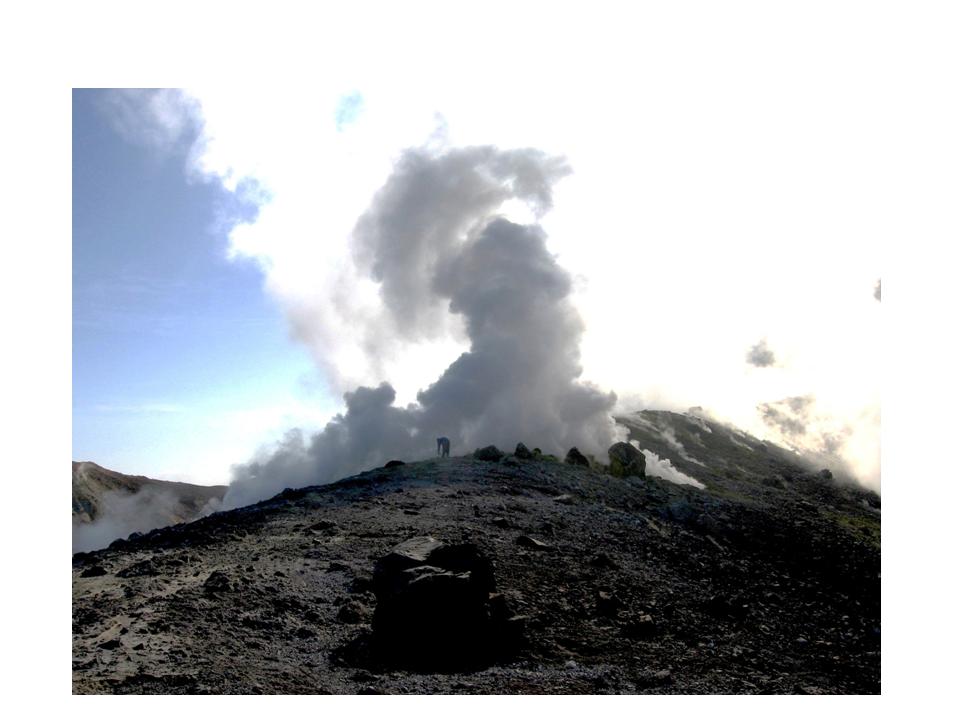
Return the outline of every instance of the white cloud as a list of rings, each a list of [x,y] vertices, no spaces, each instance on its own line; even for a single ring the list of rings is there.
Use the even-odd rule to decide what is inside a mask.
[[[235,190],[244,177],[255,178],[268,195],[256,222],[232,230],[230,252],[260,263],[268,291],[287,311],[290,323],[339,391],[389,378],[402,402],[408,402],[463,349],[462,334],[453,322],[441,341],[397,345],[391,359],[374,367],[361,343],[382,312],[376,286],[355,272],[348,244],[349,233],[404,147],[431,142],[532,146],[567,156],[575,173],[556,187],[554,211],[543,219],[550,246],[577,279],[576,302],[587,324],[582,354],[586,378],[628,397],[659,401],[677,409],[696,404],[761,436],[767,432],[756,409],[759,404],[794,395],[816,394],[820,411],[857,426],[857,439],[846,447],[847,458],[871,483],[878,484],[880,306],[872,297],[880,270],[876,247],[891,233],[883,200],[896,189],[874,171],[883,163],[883,86],[864,81],[863,70],[850,56],[843,32],[809,22],[803,32],[759,38],[721,12],[706,26],[674,27],[666,34],[640,29],[631,44],[615,42],[624,29],[610,28],[610,44],[591,55],[571,52],[555,39],[518,47],[516,57],[492,52],[469,63],[460,49],[447,64],[413,43],[409,54],[391,54],[388,66],[371,65],[358,55],[355,68],[336,81],[321,78],[311,85],[250,89],[198,88],[187,91],[203,119],[204,137],[193,155],[194,170]],[[745,367],[743,351],[764,336],[777,351],[777,366],[758,374]],[[351,92],[363,95],[363,111],[337,132],[337,108]]]

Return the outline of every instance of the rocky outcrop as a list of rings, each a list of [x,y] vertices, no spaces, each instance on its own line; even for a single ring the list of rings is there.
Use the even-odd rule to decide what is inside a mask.
[[[219,593],[230,592],[233,588],[229,578],[223,571],[213,571],[203,583],[203,590],[205,594],[214,595]]]
[[[611,446],[608,451],[610,462],[609,470],[612,475],[623,478],[632,476],[639,477],[645,477],[645,469],[646,459],[642,452],[629,443],[619,442]]]
[[[568,452],[565,458],[565,463],[580,466],[589,467],[590,463],[588,459],[575,447],[572,447]]]
[[[373,652],[377,660],[392,666],[417,669],[452,669],[485,666],[495,658],[503,656],[517,640],[511,615],[506,608],[502,596],[495,596],[495,584],[492,563],[474,544],[466,543],[448,545],[427,535],[410,539],[396,546],[376,563],[373,578],[376,607],[373,617]]]
[[[533,454],[524,444],[523,442],[518,443],[514,452],[514,456],[519,459],[523,459],[525,460],[533,458]]]
[[[473,455],[475,459],[488,461],[497,462],[504,457],[504,453],[495,446],[491,445],[480,449],[475,450]]]

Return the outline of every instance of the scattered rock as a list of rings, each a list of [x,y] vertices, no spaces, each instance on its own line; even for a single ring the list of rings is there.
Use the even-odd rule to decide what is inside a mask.
[[[333,536],[340,533],[340,529],[335,522],[327,520],[322,520],[307,527],[303,532],[308,535],[317,534],[327,536]]]
[[[206,594],[212,594],[224,592],[229,592],[233,589],[229,577],[221,571],[213,571],[210,575],[204,582],[203,589]]]
[[[624,442],[617,442],[608,449],[608,456],[610,460],[609,472],[616,477],[624,478],[633,476],[641,478],[645,476],[645,455],[634,446]]]
[[[615,617],[623,605],[622,601],[615,595],[607,591],[600,590],[597,594],[596,608],[599,615],[607,617]]]
[[[358,576],[351,581],[347,589],[350,594],[359,594],[373,591],[373,580],[368,576]]]
[[[351,600],[343,605],[338,612],[337,619],[341,622],[349,624],[354,624],[362,622],[364,618],[365,610],[358,602]]]
[[[522,442],[518,443],[514,452],[514,456],[519,459],[525,460],[533,458],[533,454]]]
[[[620,566],[605,553],[599,553],[590,560],[590,563],[593,567],[609,569],[616,569]]]
[[[119,577],[126,578],[145,576],[156,576],[160,574],[158,564],[153,558],[141,561],[120,570],[115,574]]]
[[[573,465],[589,467],[589,461],[576,447],[572,447],[568,452],[565,458],[565,463]]]
[[[673,676],[669,670],[664,670],[656,671],[646,670],[640,672],[635,678],[636,686],[640,689],[664,686],[673,683]]]
[[[657,631],[656,625],[651,615],[647,614],[640,614],[626,623],[622,629],[624,636],[631,639],[638,640],[644,640],[653,637]]]
[[[106,575],[107,571],[100,565],[94,565],[87,568],[84,571],[80,573],[80,577],[96,577]]]
[[[504,457],[504,453],[495,446],[491,445],[480,449],[475,450],[473,455],[475,459],[494,462],[498,462]]]
[[[531,550],[544,551],[553,550],[552,546],[534,538],[526,535],[520,535],[516,541],[517,545]]]
[[[747,607],[741,598],[737,597],[731,597],[719,594],[715,594],[706,601],[704,608],[708,614],[721,619],[742,619],[746,617],[747,613]]]
[[[497,517],[492,520],[492,524],[502,529],[508,529],[515,526],[512,522],[507,519],[503,517]]]
[[[107,641],[106,641],[99,644],[98,647],[105,650],[113,650],[119,648],[121,645],[119,639],[112,639]]]
[[[553,498],[555,502],[565,505],[570,505],[574,504],[574,500],[572,496],[568,494],[562,494]]]
[[[366,670],[360,670],[350,676],[350,680],[357,682],[363,682],[367,683],[372,682],[378,680],[378,677]]]

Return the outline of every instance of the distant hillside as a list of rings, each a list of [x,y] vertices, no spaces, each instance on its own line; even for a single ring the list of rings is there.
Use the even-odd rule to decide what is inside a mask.
[[[835,459],[801,455],[770,442],[760,440],[735,427],[717,422],[694,409],[685,414],[663,411],[642,411],[615,418],[629,430],[629,440],[660,459],[662,463],[648,461],[647,474],[678,482],[673,472],[687,475],[708,487],[712,493],[726,497],[747,498],[781,504],[785,499],[809,501],[812,495],[815,500],[866,510],[871,518],[879,518],[880,496],[857,483]]]
[[[92,462],[72,462],[72,516],[74,531],[74,551],[92,549],[104,546],[114,539],[126,536],[133,532],[145,532],[155,528],[191,521],[216,508],[226,491],[226,486],[202,486],[179,482],[168,482],[140,476],[127,475],[104,468]]]

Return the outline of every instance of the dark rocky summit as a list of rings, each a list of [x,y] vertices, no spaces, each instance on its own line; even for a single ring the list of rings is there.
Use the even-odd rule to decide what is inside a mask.
[[[103,550],[73,556],[73,689],[79,693],[878,693],[880,679],[879,496],[849,483],[836,468],[830,478],[783,450],[702,418],[666,413],[644,413],[622,419],[632,438],[704,484],[704,490],[648,475],[641,481],[543,455],[508,464],[469,457],[436,459],[367,472],[330,485],[289,490],[255,505],[134,536]]]

